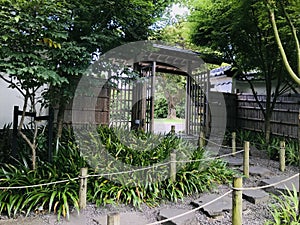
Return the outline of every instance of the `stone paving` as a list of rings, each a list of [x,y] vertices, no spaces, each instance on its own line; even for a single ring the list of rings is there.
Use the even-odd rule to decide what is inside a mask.
[[[194,212],[192,213],[190,213],[182,217],[173,219],[173,220],[163,223],[163,225],[200,225],[200,224],[197,220]],[[162,209],[160,211],[158,219],[161,220],[162,220],[186,213],[190,210],[184,209]]]
[[[202,209],[208,216],[213,217],[217,217],[223,215],[224,212],[233,210],[232,209],[232,201],[231,196],[228,195],[213,203],[207,206],[203,207],[203,209]],[[196,200],[191,203],[197,207],[198,207],[207,203],[219,197],[221,195],[217,194],[207,194]]]
[[[266,191],[276,194],[279,194],[279,192],[283,192],[283,194],[287,190],[293,191],[293,187],[295,187],[298,193],[299,191],[299,177],[297,176],[291,180],[287,182],[279,184],[273,187],[269,188],[266,189]],[[289,177],[283,176],[274,176],[276,177],[272,177],[265,179],[264,178],[261,182],[261,186],[273,184],[279,182],[288,178]]]

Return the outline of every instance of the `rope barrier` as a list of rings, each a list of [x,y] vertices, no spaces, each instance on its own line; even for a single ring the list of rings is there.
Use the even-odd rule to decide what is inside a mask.
[[[200,209],[205,207],[228,195],[233,192],[233,190],[243,191],[250,190],[255,190],[262,189],[278,185],[279,184],[286,182],[300,175],[299,174],[299,173],[293,176],[278,182],[268,185],[258,187],[248,188],[232,188],[232,189],[221,196],[209,202],[194,209],[184,213],[180,214],[176,216],[159,221],[152,223],[146,225],[156,225],[171,221],[172,220],[182,217],[196,211],[200,210]]]
[[[206,141],[211,143],[219,147],[223,148],[227,148],[232,149],[232,147],[223,145],[221,145],[215,142],[205,138],[203,139],[206,140]],[[241,147],[236,147],[236,149],[244,149]]]
[[[127,174],[140,171],[146,170],[170,164],[172,162],[167,162],[165,163],[164,163],[156,165],[149,167],[142,168],[134,170],[117,172],[113,173],[99,174],[83,176],[80,176],[76,178],[71,178],[67,180],[58,181],[41,184],[30,185],[24,186],[3,187],[0,187],[0,190],[5,190],[18,189],[22,189],[38,187],[53,185],[57,184],[66,183],[72,181],[78,180],[83,178],[107,176],[118,175],[123,174]]]
[[[0,187],[0,190],[4,190],[19,189],[23,189],[30,188],[39,187],[53,185],[57,184],[66,183],[72,181],[74,181],[80,179],[78,176],[77,178],[73,178],[66,180],[52,182],[41,184],[29,185],[25,186],[21,186],[5,187]]]
[[[223,158],[225,157],[235,155],[243,152],[246,150],[241,150],[239,151],[238,151],[234,153],[230,153],[219,156],[213,157],[215,158],[207,158],[212,160],[214,159],[218,159]]]
[[[242,191],[257,190],[273,187],[280,184],[284,183],[300,175],[299,174],[299,173],[296,174],[290,177],[275,183],[267,185],[255,187],[250,187],[240,188],[236,188],[232,187],[231,186],[232,190]]]
[[[228,195],[232,193],[232,190],[231,190],[227,192],[221,196],[220,196],[213,200],[200,206],[189,211],[175,216],[170,218],[155,222],[147,224],[145,225],[156,225],[160,224],[176,219],[184,216],[197,211],[211,204]]]
[[[280,146],[265,145],[263,144],[255,143],[255,146],[260,146],[262,148],[271,148],[279,150],[280,148]]]
[[[219,156],[214,157],[210,157],[206,159],[189,160],[184,161],[186,160],[173,161],[171,162],[184,163],[200,162],[202,162],[212,160],[224,158],[228,156],[230,156],[238,154],[244,152],[244,150],[239,150],[241,151],[238,151],[234,153],[230,153]]]
[[[72,178],[65,180],[52,182],[41,184],[30,185],[24,186],[2,187],[0,187],[0,190],[4,190],[21,189],[31,188],[38,187],[53,185],[57,184],[66,183],[72,181],[78,180],[83,178],[96,177],[111,176],[116,175],[127,174],[142,171],[155,168],[158,167],[168,165],[173,162],[180,163],[185,163],[202,162],[217,159],[223,158],[229,156],[243,152],[245,150],[243,150],[233,153],[226,154],[219,156],[211,158],[194,160],[188,160],[184,161],[184,160],[175,161],[171,161],[164,163],[148,167],[137,169],[135,170],[123,171],[112,173],[97,174],[93,174],[82,177]]]
[[[137,172],[146,170],[155,168],[161,166],[169,165],[172,162],[170,161],[168,162],[156,165],[149,167],[142,168],[134,170],[126,171],[117,172],[113,173],[100,174],[88,175],[83,178],[93,177],[110,176],[123,174],[127,174]]]

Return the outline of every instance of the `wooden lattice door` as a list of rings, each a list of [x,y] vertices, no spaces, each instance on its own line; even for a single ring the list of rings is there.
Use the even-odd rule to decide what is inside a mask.
[[[135,66],[135,70],[139,71],[140,75],[140,80],[134,85],[133,96],[132,102],[133,102],[131,118],[131,129],[141,129],[147,132],[153,132],[154,128],[154,92],[155,84],[154,86],[155,80],[155,62],[152,62],[151,64],[143,67],[143,66],[136,64]]]
[[[208,127],[208,106],[207,102],[208,96],[208,88],[209,82],[208,75],[210,74],[206,71],[194,75],[190,74],[187,76],[186,97],[186,134],[191,135],[198,136],[201,130],[207,133]]]

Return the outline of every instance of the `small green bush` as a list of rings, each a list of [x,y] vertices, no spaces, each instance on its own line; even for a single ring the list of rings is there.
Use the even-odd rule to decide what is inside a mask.
[[[107,127],[101,127],[99,130],[99,136],[93,138],[96,148],[100,148],[100,142],[105,147],[105,151],[108,151],[112,157],[126,164],[140,167],[150,166],[156,163],[162,162],[168,158],[173,150],[176,150],[178,161],[183,160],[199,160],[198,162],[184,163],[177,163],[178,171],[174,183],[168,177],[168,172],[165,174],[161,173],[159,178],[154,176],[151,172],[143,171],[129,175],[122,174],[109,181],[101,177],[95,181],[91,182],[92,189],[89,192],[89,201],[96,203],[98,205],[116,202],[131,204],[138,207],[141,203],[145,203],[153,205],[159,204],[160,200],[167,200],[176,201],[187,195],[208,190],[218,183],[230,182],[233,175],[233,171],[228,169],[222,160],[207,160],[208,157],[204,149],[199,149],[189,143],[189,142],[170,134],[165,136],[141,133],[133,133],[129,136],[128,132],[121,129],[114,130]],[[114,167],[107,166],[102,168],[97,167],[97,171],[110,172],[115,172],[120,171]],[[101,161],[101,155],[93,154],[95,163]],[[169,171],[167,164],[164,171]],[[83,148],[87,149],[90,147],[86,146]]]
[[[79,210],[78,203],[78,194],[79,186],[77,181],[70,181],[69,182],[41,187],[34,187],[19,189],[2,190],[0,194],[0,213],[5,213],[10,217],[14,217],[21,213],[29,214],[30,212],[38,210],[48,211],[57,213],[59,219],[61,215],[69,218],[70,205]],[[60,154],[55,156],[54,165],[44,162],[40,162],[38,168],[35,170],[31,170],[28,163],[25,159],[17,165],[3,164],[0,170],[0,179],[2,187],[16,187],[40,184],[63,180],[67,180],[72,177],[78,177],[80,162],[74,158],[74,154],[66,151],[71,149],[60,149]],[[64,158],[67,154],[68,158]]]
[[[78,177],[80,168],[88,167],[88,172],[91,176],[88,180],[87,200],[99,206],[107,204],[125,203],[138,207],[143,203],[151,205],[156,205],[165,200],[177,201],[187,195],[208,190],[218,183],[229,183],[234,174],[232,170],[228,169],[222,160],[209,160],[204,149],[196,148],[188,142],[173,135],[157,135],[140,132],[130,132],[120,129],[114,129],[104,126],[98,128],[97,132],[91,133],[83,130],[81,134],[85,139],[87,145],[75,141],[72,131],[65,129],[59,149],[53,153],[53,164],[39,159],[36,170],[30,170],[30,157],[22,153],[17,164],[1,164],[0,171],[0,186],[5,187],[34,185],[64,180]],[[74,207],[78,210],[79,185],[78,180],[70,181],[65,183],[48,185],[48,186],[6,190],[0,191],[0,213],[5,213],[10,217],[14,217],[20,214],[28,215],[31,211],[40,210],[57,213],[59,219],[61,215],[68,218],[70,210]],[[121,174],[114,176],[99,176],[99,174],[124,171],[124,168],[119,168],[113,164],[113,160],[103,161],[103,156],[108,156],[130,168],[150,167],[154,164],[168,161],[169,154],[176,149],[177,160],[199,160],[195,162],[177,164],[178,171],[174,182],[169,179],[169,164],[162,165],[163,171],[155,175],[151,170],[143,170],[137,173]],[[79,150],[84,147],[84,154]]]
[[[276,202],[276,203],[271,204],[269,209],[271,214],[273,218],[273,221],[269,220],[264,224],[267,225],[293,225],[300,224],[300,219],[298,215],[299,202],[298,201],[298,196],[296,188],[293,185],[293,190],[291,191],[287,189],[287,194],[280,192],[281,196],[275,196],[273,197]]]
[[[154,114],[154,118],[167,118],[168,114],[168,104],[166,99],[164,98],[157,98],[159,99],[155,99],[155,105]]]
[[[271,143],[266,143],[265,137],[263,133],[264,132],[256,132],[245,130],[241,130],[237,131],[237,145],[239,146],[243,146],[244,141],[248,141],[253,145],[259,150],[264,151],[267,153],[270,158],[270,159],[277,160],[279,159],[280,141],[285,140],[286,146],[286,163],[290,165],[298,165],[300,161],[299,149],[299,145],[297,140],[296,139],[288,138],[284,138],[276,136],[272,136],[270,142]],[[228,134],[226,140],[231,140],[230,134]]]
[[[12,155],[11,154],[11,147],[12,135],[11,124],[7,124],[6,126],[5,124],[0,132],[0,162],[7,162],[9,161],[8,156]]]

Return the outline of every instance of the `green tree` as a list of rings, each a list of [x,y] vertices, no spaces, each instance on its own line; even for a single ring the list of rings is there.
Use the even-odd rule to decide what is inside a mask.
[[[250,1],[244,0],[240,1],[236,0],[229,1],[221,0],[205,0],[193,5],[192,13],[189,19],[192,24],[193,30],[191,37],[194,43],[201,46],[209,46],[213,49],[218,51],[222,54],[224,61],[231,62],[239,71],[241,78],[247,80],[265,119],[265,129],[266,141],[269,142],[270,138],[270,122],[273,110],[278,96],[282,94],[289,86],[287,76],[281,65],[280,56],[268,17],[268,12],[265,5],[262,1]],[[246,74],[250,71],[256,71],[256,78],[265,80],[266,99],[266,103],[262,104],[259,100],[252,80]],[[292,48],[288,47],[288,54],[293,54]],[[275,79],[276,83],[274,87],[272,86]],[[290,42],[287,42],[287,46],[290,46]]]
[[[58,107],[57,121],[58,125],[58,139],[61,134],[65,108],[71,100],[78,81],[81,76],[91,63],[93,52],[103,53],[112,48],[127,42],[147,39],[152,32],[151,25],[160,18],[165,8],[170,4],[171,0],[149,0],[145,1],[137,0],[130,1],[124,0],[115,1],[109,0],[86,0],[82,1],[76,0],[69,0],[65,1],[55,0],[46,1],[42,0],[27,1],[23,0],[1,0],[0,24],[1,28],[0,38],[1,48],[0,76],[8,83],[10,88],[16,89],[24,96],[24,112],[29,108],[27,103],[31,101],[31,111],[35,111],[36,101],[34,97],[37,89],[48,83],[48,89],[43,96],[48,101],[42,104],[52,104]],[[36,137],[31,141],[23,135],[22,128],[25,114],[23,115],[19,126],[20,134],[32,148],[34,160],[36,145]],[[32,166],[35,167],[35,159]]]
[[[170,4],[171,0],[148,0],[144,1],[138,0],[129,1],[125,0],[114,1],[110,0],[68,0],[69,6],[71,23],[69,23],[67,28],[68,36],[67,40],[63,44],[65,50],[52,55],[56,65],[62,65],[57,67],[61,76],[66,78],[69,82],[63,89],[59,88],[52,88],[49,94],[51,100],[58,105],[58,115],[57,119],[58,129],[58,138],[60,138],[64,119],[64,113],[66,106],[72,99],[75,88],[80,77],[91,63],[92,56],[95,52],[104,53],[113,48],[128,42],[140,40],[147,40],[154,30],[150,27],[158,20],[159,20],[165,9]]]
[[[37,103],[36,92],[46,84],[53,86],[59,86],[68,81],[60,76],[49,62],[49,58],[48,54],[49,50],[54,51],[61,51],[61,40],[65,39],[67,34],[65,28],[67,21],[66,16],[66,12],[63,1],[55,1],[51,0],[47,1],[36,0],[30,1],[16,0],[18,1],[1,0],[0,23],[1,28],[0,39],[0,77],[8,83],[9,87],[18,90],[20,94],[24,97],[23,112],[18,128],[18,132],[21,136],[28,144],[32,151],[32,166],[34,170],[36,166],[36,155],[38,128],[38,122],[34,121],[33,129],[34,135],[31,140],[22,130],[25,118],[25,112],[29,110],[30,112],[37,113]]]
[[[180,102],[186,101],[185,100],[185,84],[186,80],[184,76],[171,74],[159,74],[157,77],[158,85],[156,86],[156,90],[158,94],[159,95],[163,95],[167,102],[168,110],[167,114],[167,118],[173,119],[178,117],[177,116],[176,110]]]
[[[273,28],[276,41],[280,51],[281,57],[282,55],[283,62],[289,74],[296,83],[300,86],[300,45],[298,35],[299,37],[299,30],[300,24],[299,20],[300,4],[300,0],[280,1],[276,1],[266,0],[265,3],[268,8],[270,16],[270,20]],[[280,33],[285,33],[283,35],[290,34],[292,40],[294,40],[297,58],[294,64],[292,59],[288,59],[285,49],[283,41],[281,40]],[[277,11],[279,15],[285,18],[286,22],[290,28],[290,33],[285,29],[280,32],[276,21],[276,17],[275,15]],[[295,66],[293,69],[292,62]]]
[[[190,37],[193,34],[191,33],[193,29],[191,29],[190,23],[187,19],[187,16],[177,16],[176,21],[167,23],[165,27],[155,30],[154,34],[149,38],[151,39],[163,41],[170,44],[183,49],[187,49],[192,50],[197,52],[204,61],[212,66],[217,64],[220,65],[224,62],[227,62],[228,60],[223,58],[220,52],[211,48],[210,46],[198,45],[193,42]],[[187,5],[187,3],[184,4]]]

